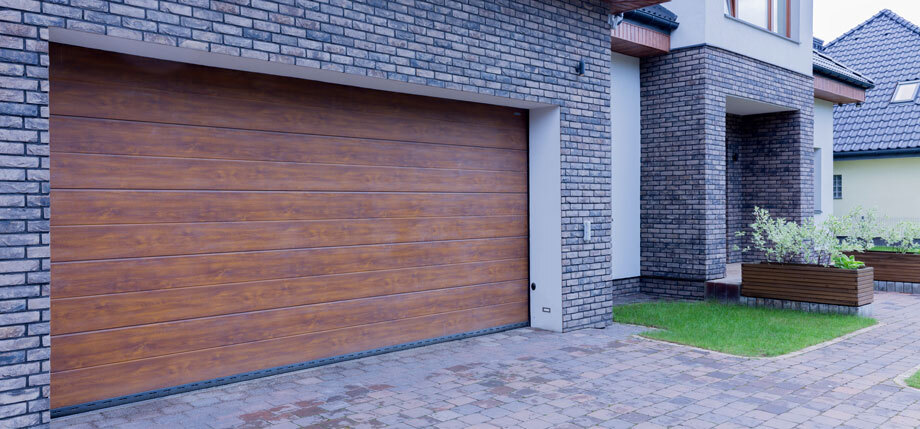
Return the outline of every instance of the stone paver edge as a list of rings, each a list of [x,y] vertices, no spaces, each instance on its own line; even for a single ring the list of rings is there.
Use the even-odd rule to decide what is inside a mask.
[[[901,387],[909,389],[920,392],[920,389],[907,385],[906,382],[907,378],[911,377],[916,372],[920,371],[920,363],[909,370],[897,376],[894,380],[895,384]]]
[[[887,324],[878,320],[875,325],[870,326],[821,343],[816,344],[796,351],[777,356],[768,357],[748,356],[736,355],[684,344],[670,341],[651,338],[642,336],[641,333],[632,335],[635,338],[647,341],[664,343],[691,349],[702,352],[728,357],[755,360],[779,360],[791,358],[844,341],[848,339],[873,330]],[[646,327],[655,330],[659,330],[656,328]]]

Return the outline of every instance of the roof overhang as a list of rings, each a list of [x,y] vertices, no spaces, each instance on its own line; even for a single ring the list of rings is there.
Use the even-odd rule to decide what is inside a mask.
[[[865,101],[866,97],[865,93],[865,89],[854,86],[826,77],[816,74],[814,77],[814,97],[820,99],[840,104],[860,103]]]
[[[670,0],[605,0],[609,8],[609,13],[614,14],[620,13],[666,2]]]
[[[883,149],[859,151],[834,152],[833,157],[836,160],[840,159],[844,160],[853,159],[874,159],[895,158],[916,157],[920,157],[920,148],[902,148],[898,149]]]
[[[611,50],[626,55],[637,57],[645,57],[665,54],[669,52],[670,48],[670,36],[655,30],[624,21],[611,30]]]

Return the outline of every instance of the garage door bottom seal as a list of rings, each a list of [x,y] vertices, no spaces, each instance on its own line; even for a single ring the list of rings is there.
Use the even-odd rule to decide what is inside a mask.
[[[440,343],[500,332],[525,327],[530,323],[524,322],[480,330],[423,340],[343,355],[255,371],[203,381],[113,398],[53,409],[51,411],[51,418],[59,417],[162,397],[197,390],[296,371],[351,360]]]

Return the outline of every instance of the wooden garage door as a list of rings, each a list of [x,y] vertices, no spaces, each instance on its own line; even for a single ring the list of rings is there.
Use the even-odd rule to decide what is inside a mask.
[[[528,321],[527,111],[397,94],[161,61],[52,44],[51,53],[51,362],[52,408],[61,407],[408,342]]]

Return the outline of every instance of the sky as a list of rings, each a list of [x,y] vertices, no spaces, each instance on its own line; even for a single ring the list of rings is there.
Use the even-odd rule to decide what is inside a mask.
[[[911,22],[920,25],[920,0],[814,0],[814,36],[829,42],[872,16],[882,9],[889,9]]]

